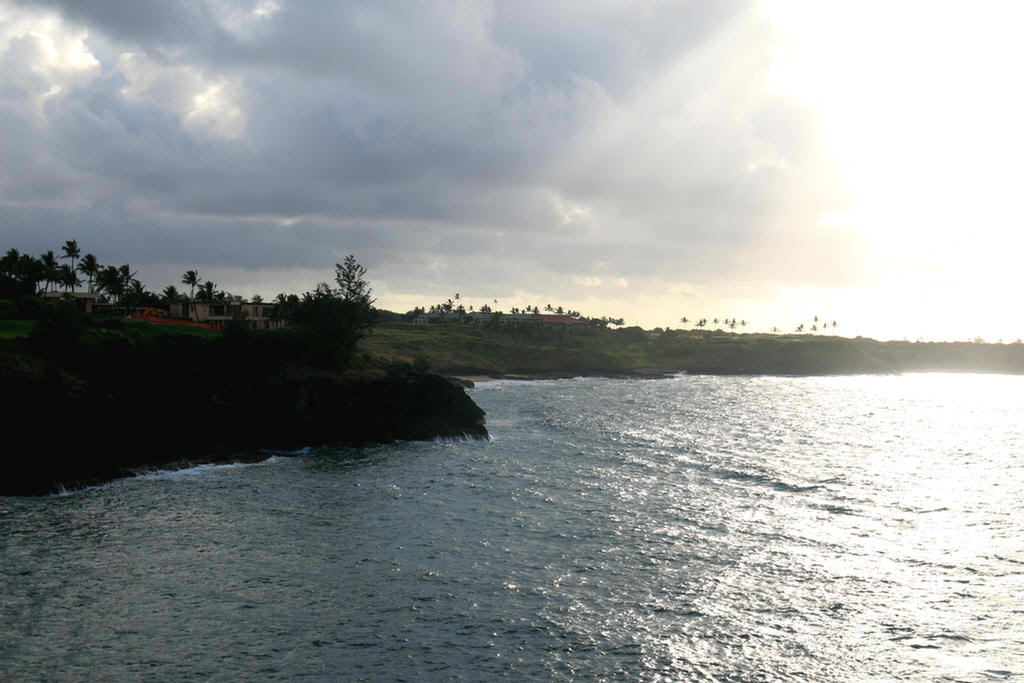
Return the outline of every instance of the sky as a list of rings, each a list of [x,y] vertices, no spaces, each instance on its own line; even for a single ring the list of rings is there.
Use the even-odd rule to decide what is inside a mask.
[[[838,334],[893,339],[1024,338],[1020,266],[1024,237],[1021,203],[1024,103],[1019,76],[1024,50],[1016,34],[1024,8],[1008,2],[765,0],[554,0],[508,3],[448,0],[307,3],[286,0],[0,1],[0,248],[39,254],[72,239],[105,264],[129,263],[149,289],[160,291],[191,269],[230,292],[247,296],[306,291],[333,277],[334,265],[353,253],[366,268],[379,306],[400,312],[455,296],[474,306],[557,305],[648,327],[681,327],[680,318],[741,318],[750,330],[791,329],[814,318],[839,321]]]

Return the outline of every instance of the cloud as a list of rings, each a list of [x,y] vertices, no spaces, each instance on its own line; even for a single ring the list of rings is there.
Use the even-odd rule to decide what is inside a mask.
[[[846,208],[841,183],[805,110],[770,88],[764,76],[774,35],[753,2],[553,2],[530,7],[467,1],[310,3],[256,1],[135,3],[45,2],[0,4],[7,21],[0,33],[0,114],[6,134],[1,142],[0,207],[4,244],[38,252],[73,238],[102,259],[137,264],[251,270],[253,279],[224,286],[257,287],[261,270],[307,274],[319,259],[326,275],[340,255],[356,253],[393,292],[511,290],[525,286],[569,298],[603,286],[640,288],[646,280],[709,285],[732,278],[825,285],[856,282],[861,271],[845,264],[859,253],[855,232],[819,221]]]

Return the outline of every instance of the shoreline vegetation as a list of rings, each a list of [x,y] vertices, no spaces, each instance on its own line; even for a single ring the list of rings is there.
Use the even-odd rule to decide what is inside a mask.
[[[433,372],[473,381],[492,379],[555,379],[582,376],[652,378],[681,374],[810,376],[862,374],[898,374],[912,372],[968,372],[1024,374],[1024,344],[991,344],[971,342],[908,342],[803,334],[742,333],[701,330],[644,330],[636,326],[618,329],[573,327],[446,325],[413,325],[397,322],[383,322],[360,342],[360,351],[373,356],[430,367]]]
[[[350,256],[336,266],[336,287],[323,283],[301,296],[280,294],[270,308],[276,329],[260,329],[243,315],[224,321],[218,330],[126,318],[136,306],[160,305],[125,266],[100,269],[91,254],[80,258],[77,243],[69,240],[63,251],[72,264],[58,269],[52,251],[37,259],[10,250],[0,261],[0,414],[7,426],[0,495],[37,495],[84,487],[143,472],[199,464],[253,461],[311,446],[350,445],[439,438],[488,438],[484,413],[464,391],[475,379],[553,379],[583,376],[654,378],[679,374],[744,375],[892,374],[931,371],[1024,374],[1024,344],[891,342],[803,333],[787,334],[744,333],[745,321],[713,319],[730,330],[708,329],[704,318],[688,330],[625,328],[621,319],[591,318],[552,305],[499,312],[486,305],[466,308],[458,295],[430,309],[399,314],[375,309],[363,268]],[[193,289],[187,297],[168,286],[163,298],[194,312],[195,302],[244,302],[188,270],[182,281]],[[107,308],[83,313],[72,295],[41,300],[63,271],[63,285],[73,293],[79,271],[104,291]],[[838,324],[822,323],[822,332]]]

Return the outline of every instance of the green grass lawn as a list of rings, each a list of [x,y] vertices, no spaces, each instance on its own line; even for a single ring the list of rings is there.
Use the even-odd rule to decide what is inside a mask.
[[[149,338],[168,335],[178,335],[208,337],[217,337],[219,332],[201,328],[154,323],[147,321],[127,319],[122,319],[124,327],[120,329],[91,328],[94,333],[108,335],[129,334],[137,338]],[[26,336],[36,324],[36,320],[0,320],[0,339],[9,339]]]
[[[0,339],[9,339],[26,336],[35,324],[34,320],[0,320]]]

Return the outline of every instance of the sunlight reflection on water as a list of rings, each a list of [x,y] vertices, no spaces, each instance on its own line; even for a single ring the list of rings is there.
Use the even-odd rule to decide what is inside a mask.
[[[0,500],[0,678],[274,678],[425,679],[466,678],[710,680],[986,680],[1024,677],[1024,464],[1024,376],[912,375],[901,377],[767,378],[682,377],[663,381],[595,380],[480,384],[471,394],[487,411],[493,441],[404,444],[361,449],[323,449],[258,465],[135,479],[65,497]]]

